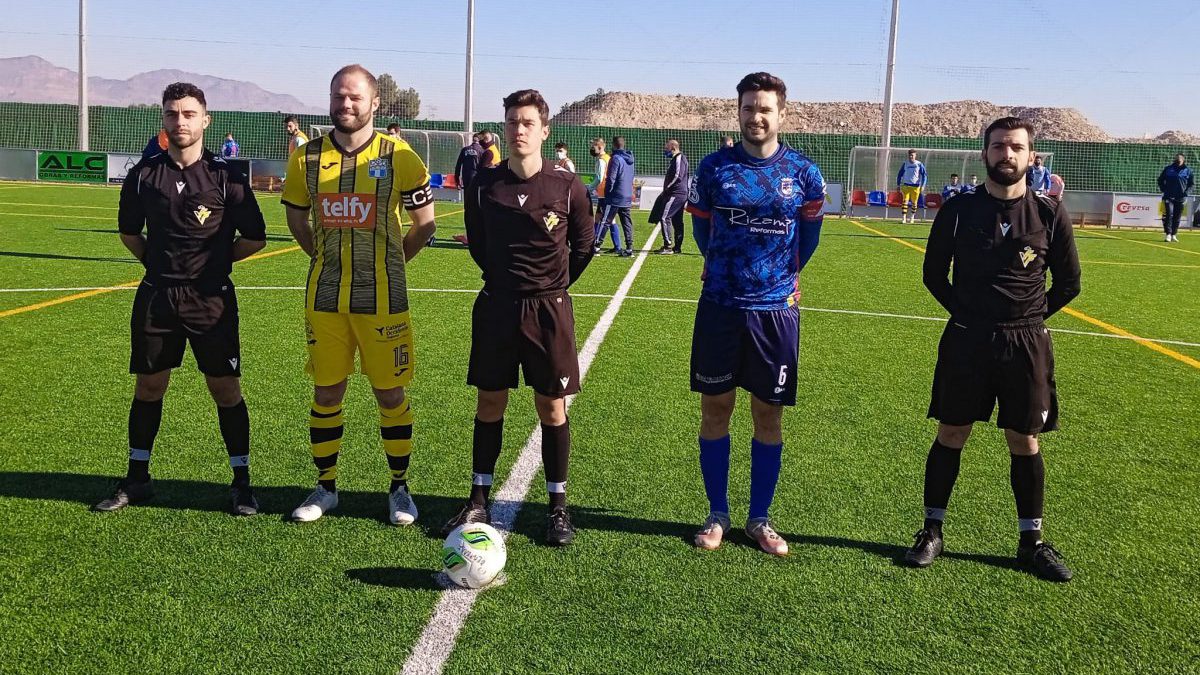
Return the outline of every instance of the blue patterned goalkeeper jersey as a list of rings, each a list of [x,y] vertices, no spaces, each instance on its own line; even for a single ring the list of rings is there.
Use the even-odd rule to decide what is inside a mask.
[[[695,239],[706,259],[701,299],[729,307],[751,310],[772,310],[793,306],[799,301],[799,273],[817,247],[822,219],[825,183],[818,167],[800,152],[783,144],[770,158],[760,159],[746,154],[740,144],[711,153],[701,162],[692,183],[687,209],[694,217]]]

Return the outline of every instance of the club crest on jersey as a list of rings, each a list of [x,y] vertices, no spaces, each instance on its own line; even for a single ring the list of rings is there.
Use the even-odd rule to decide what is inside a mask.
[[[786,177],[781,179],[779,187],[779,194],[785,198],[791,198],[794,194],[794,179],[790,177]]]
[[[1025,246],[1023,250],[1018,254],[1024,268],[1027,268],[1032,261],[1036,259],[1037,255],[1030,246]]]
[[[553,229],[560,221],[559,215],[551,211],[543,219],[546,226],[548,232],[551,232]]]
[[[195,216],[202,226],[212,213],[205,205],[200,205],[194,212]]]
[[[368,174],[371,178],[380,179],[387,178],[390,172],[389,159],[384,158],[368,160]]]

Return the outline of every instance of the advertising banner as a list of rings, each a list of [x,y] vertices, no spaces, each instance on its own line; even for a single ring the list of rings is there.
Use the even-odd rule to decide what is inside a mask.
[[[128,171],[134,167],[140,159],[140,155],[118,154],[108,153],[107,179],[109,183],[122,183],[127,175]]]
[[[107,182],[107,155],[100,153],[48,151],[38,151],[38,180],[69,181],[74,182],[103,183]]]

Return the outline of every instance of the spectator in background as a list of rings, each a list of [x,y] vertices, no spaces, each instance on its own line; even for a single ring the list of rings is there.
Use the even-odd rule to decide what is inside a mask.
[[[142,156],[143,160],[166,151],[168,146],[168,137],[165,129],[160,129],[158,133],[150,138],[147,145],[143,151]]]
[[[241,148],[234,138],[232,132],[227,133],[221,149],[221,156],[224,158],[237,158]]]
[[[1172,164],[1167,165],[1161,173],[1157,180],[1158,186],[1163,195],[1162,200],[1164,208],[1163,223],[1166,242],[1178,241],[1177,234],[1184,205],[1190,190],[1194,185],[1194,177],[1191,169],[1186,164],[1186,158],[1183,153],[1179,153]]]
[[[308,138],[306,134],[300,130],[298,120],[294,115],[288,115],[285,119],[285,130],[288,136],[287,147],[287,155],[290,157],[293,152],[298,148],[308,142]]]
[[[401,138],[400,129],[400,125],[394,122],[386,126],[387,134],[392,137],[397,139]]]
[[[650,213],[649,222],[653,224],[661,223],[664,246],[657,251],[658,254],[667,255],[681,252],[684,228],[683,221],[683,208],[686,204],[689,185],[689,164],[686,156],[682,153],[679,141],[675,139],[669,139],[664,146],[664,155],[668,161],[662,192],[656,200]]]
[[[908,158],[901,166],[897,175],[896,184],[900,189],[902,202],[902,223],[915,222],[921,194],[927,183],[927,173],[924,164],[917,159],[917,151],[910,149],[907,154]],[[909,215],[910,203],[912,211],[911,221]]]
[[[964,191],[964,187],[960,182],[960,177],[956,174],[952,173],[950,176],[950,183],[944,186],[941,193],[943,201],[947,201],[953,197],[959,195]]]
[[[1056,174],[1050,174],[1049,178],[1050,186],[1046,193],[1047,196],[1057,201],[1061,202],[1063,193],[1065,189],[1065,184],[1062,178]]]
[[[1027,186],[1037,194],[1044,194],[1050,187],[1050,172],[1048,168],[1043,165],[1043,161],[1041,155],[1035,154],[1034,159],[1034,163],[1030,167],[1026,175]]]
[[[484,151],[480,164],[480,168],[492,168],[498,166],[501,160],[501,155],[496,143],[495,135],[490,131],[486,130],[480,133],[480,144]]]
[[[631,257],[633,253],[633,227],[631,215],[634,175],[634,156],[625,148],[626,142],[623,136],[615,136],[613,140],[614,150],[608,164],[605,182],[605,205],[602,218],[604,224],[615,225],[615,220],[619,215],[624,236],[624,249],[620,247],[615,231],[613,233],[614,251],[623,257]]]
[[[460,190],[466,189],[469,185],[480,167],[485,152],[480,143],[480,134],[476,133],[472,135],[471,143],[461,149],[455,165],[454,174],[457,184]]]
[[[975,192],[979,184],[977,175],[971,174],[968,182],[964,184],[962,189],[961,194],[969,194]]]
[[[717,149],[719,150],[725,148],[734,146],[734,140],[731,136],[727,135],[721,136],[719,145]]]
[[[619,252],[620,248],[616,224],[609,226],[604,219],[605,195],[605,184],[609,162],[611,157],[606,151],[606,144],[603,138],[594,138],[591,143],[590,154],[595,158],[594,179],[592,183],[587,186],[590,194],[596,205],[596,210],[594,254],[600,252],[606,231],[611,231],[614,253]]]
[[[576,173],[576,168],[573,162],[568,155],[568,148],[565,142],[558,142],[555,146],[555,159],[554,166],[560,168],[564,169],[572,173]]]

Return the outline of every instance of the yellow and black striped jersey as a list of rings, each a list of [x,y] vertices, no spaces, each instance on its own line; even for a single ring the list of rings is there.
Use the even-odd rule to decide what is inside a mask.
[[[306,307],[315,311],[366,314],[397,314],[408,310],[400,206],[413,210],[432,203],[429,172],[420,158],[405,141],[376,132],[367,144],[351,152],[339,147],[332,135],[321,136],[294,151],[289,160],[282,200],[285,205],[310,210],[315,250],[307,280]]]

